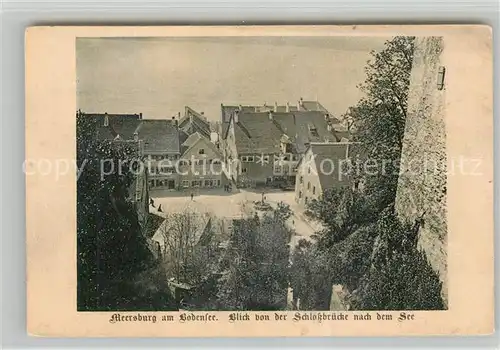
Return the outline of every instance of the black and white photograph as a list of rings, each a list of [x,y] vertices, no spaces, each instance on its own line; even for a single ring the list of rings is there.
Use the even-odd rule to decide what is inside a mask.
[[[444,310],[448,309],[447,240],[447,177],[454,172],[475,171],[473,166],[460,166],[461,159],[448,159],[446,148],[445,106],[448,74],[441,58],[445,47],[440,36],[241,36],[207,37],[78,37],[76,48],[77,252],[77,311],[348,311],[381,310]]]

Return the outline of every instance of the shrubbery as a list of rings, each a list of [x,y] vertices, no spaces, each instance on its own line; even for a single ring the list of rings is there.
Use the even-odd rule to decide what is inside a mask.
[[[100,166],[101,159],[118,161],[128,159],[134,155],[134,150],[128,147],[114,147],[108,142],[96,142],[95,137],[95,120],[84,115],[77,114],[77,165],[83,169],[77,183],[77,307],[79,311],[114,310],[174,310],[176,307],[167,287],[164,273],[154,259],[141,232],[137,214],[128,199],[128,189],[133,180],[131,172],[123,171],[121,175],[116,172],[101,179]]]

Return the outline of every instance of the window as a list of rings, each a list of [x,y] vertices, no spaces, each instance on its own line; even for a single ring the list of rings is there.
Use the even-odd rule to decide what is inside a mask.
[[[308,174],[312,173],[311,172],[311,168],[309,166],[308,168]]]
[[[211,180],[204,180],[204,186],[207,187],[212,187],[213,185],[213,181]]]
[[[221,163],[221,161],[220,160],[214,159],[213,161],[212,159],[212,164],[216,165],[220,165]]]
[[[201,187],[201,181],[199,180],[194,180],[191,182],[191,186],[194,187]]]
[[[305,197],[305,204],[308,204],[308,197]]]
[[[263,161],[265,162],[269,162],[270,157],[268,156],[270,155],[266,155],[263,157]]]
[[[302,198],[302,191],[299,191],[298,197],[300,198],[298,199]]]
[[[217,180],[217,186],[219,187],[221,184],[221,180]]]
[[[303,182],[303,176],[300,176],[299,179],[299,183],[302,184]]]
[[[198,152],[200,155],[205,154],[205,150],[202,148],[201,149],[200,148]]]
[[[312,191],[313,195],[314,195],[316,191],[315,192],[315,187],[314,185]]]
[[[152,188],[154,187],[154,180],[150,180],[149,183],[149,187]]]
[[[247,171],[247,169],[246,168],[242,168],[242,173],[246,173]]]
[[[311,185],[309,181],[307,184],[307,190],[310,190]]]
[[[174,168],[170,167],[164,167],[160,168],[161,175],[162,174],[173,174],[174,172]]]
[[[182,187],[186,188],[189,187],[189,181],[187,180],[183,180],[182,183]]]
[[[242,162],[253,162],[254,160],[254,156],[242,156],[241,159]]]

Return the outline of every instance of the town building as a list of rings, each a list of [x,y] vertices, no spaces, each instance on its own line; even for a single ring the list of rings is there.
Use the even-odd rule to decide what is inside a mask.
[[[175,170],[175,164],[180,158],[181,154],[180,141],[179,120],[174,117],[170,119],[143,119],[142,114],[90,114],[89,116],[97,120],[97,140],[129,141],[140,142],[139,156],[148,172],[148,182],[150,190],[159,189],[175,190],[180,187],[179,177]]]
[[[326,143],[311,143],[298,165],[297,177],[295,185],[295,199],[298,204],[302,206],[306,206],[314,199],[320,199],[324,191],[328,189],[337,187],[350,186],[352,175],[350,172],[352,168],[348,168],[353,156],[353,151],[356,144],[349,142],[328,142]]]
[[[96,138],[99,140],[134,140],[134,133],[142,119],[142,113],[138,114],[125,114],[91,113],[89,114],[85,114],[85,118],[92,118],[96,126]]]
[[[185,107],[184,115],[179,121],[179,129],[188,135],[193,134],[197,132],[205,137],[210,139],[212,130],[210,123],[205,116],[203,111],[199,113],[194,110],[188,106]]]
[[[341,127],[340,121],[332,116],[319,102],[315,102],[299,100],[296,106],[284,105],[286,106],[238,106],[223,106],[224,119],[230,116],[225,127],[225,133],[222,137],[224,163],[233,180],[240,186],[251,186],[277,184],[293,185],[295,181],[298,162],[308,147],[313,142],[326,142],[333,143],[347,140],[348,134]]]
[[[142,152],[145,166],[147,167],[149,174],[149,186],[151,190],[158,189],[175,190],[180,187],[179,180],[179,175],[176,171],[176,163],[181,158],[181,154],[178,123],[177,119],[173,118],[169,120],[160,119],[156,120],[142,120],[138,126],[134,133],[134,138],[142,141],[143,147]]]
[[[222,168],[222,155],[217,146],[199,132],[194,132],[181,144],[182,156],[177,169],[179,174],[180,187],[183,189],[214,188],[220,187],[226,183],[224,174]]]

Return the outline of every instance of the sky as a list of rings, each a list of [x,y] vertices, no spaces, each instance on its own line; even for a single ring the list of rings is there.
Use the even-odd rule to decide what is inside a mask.
[[[143,113],[143,118],[170,118],[179,112],[183,113],[186,105],[206,115],[211,120],[219,120],[221,103],[231,105],[287,103],[296,104],[300,97],[306,100],[318,100],[334,115],[342,114],[350,106],[354,105],[363,95],[355,86],[365,80],[364,68],[372,50],[380,50],[389,38],[373,37],[204,37],[169,38],[78,38],[76,44],[77,84],[77,106],[84,112],[105,113]]]

